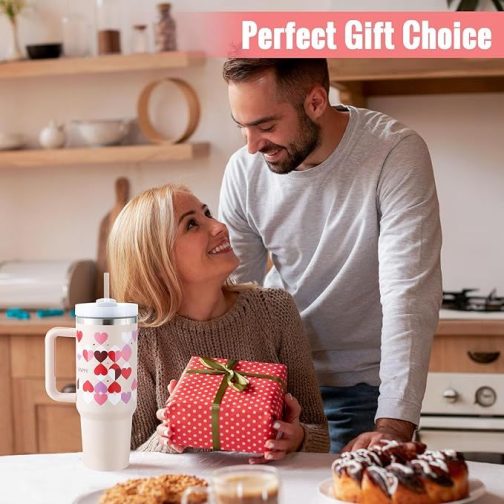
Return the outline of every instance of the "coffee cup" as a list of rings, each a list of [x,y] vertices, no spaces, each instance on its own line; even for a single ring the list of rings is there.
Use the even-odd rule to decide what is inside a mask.
[[[76,328],[53,328],[48,331],[45,338],[45,384],[48,395],[54,400],[64,402],[75,402],[80,415],[84,465],[92,469],[106,471],[124,469],[129,463],[132,418],[137,402],[137,325],[138,305],[130,303],[119,303],[108,297],[108,285],[105,298],[99,299],[95,302],[75,305],[76,321]],[[56,337],[74,337],[76,341],[76,393],[57,391],[54,368],[54,354]]]
[[[224,468],[214,471],[211,476],[208,488],[202,487],[189,487],[182,496],[182,504],[206,501],[210,504],[278,504],[280,483],[278,470],[270,466],[238,465]]]

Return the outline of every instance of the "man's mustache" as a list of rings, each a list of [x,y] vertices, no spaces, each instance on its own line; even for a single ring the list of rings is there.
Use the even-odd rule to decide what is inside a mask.
[[[284,147],[274,144],[268,144],[268,145],[262,148],[259,152],[263,154],[268,154],[271,152],[273,152],[283,148]]]

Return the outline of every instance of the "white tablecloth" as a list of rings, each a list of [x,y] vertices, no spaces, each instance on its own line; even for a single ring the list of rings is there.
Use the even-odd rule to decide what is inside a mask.
[[[247,463],[247,458],[241,455],[217,453],[171,455],[156,453],[146,453],[132,452],[129,467],[121,472],[98,472],[87,469],[83,466],[80,453],[9,456],[0,457],[0,504],[28,503],[33,504],[70,504],[78,497],[89,492],[103,489],[121,481],[134,477],[150,476],[165,473],[186,473],[207,477],[216,468],[228,465]],[[330,477],[330,466],[334,456],[330,454],[295,453],[291,455],[281,462],[274,465],[280,469],[282,486],[280,503],[285,504],[313,504],[322,502],[318,496],[317,487],[320,482]],[[487,494],[477,500],[477,504],[504,504],[504,465],[469,462],[470,478],[477,478],[483,481],[487,488]]]

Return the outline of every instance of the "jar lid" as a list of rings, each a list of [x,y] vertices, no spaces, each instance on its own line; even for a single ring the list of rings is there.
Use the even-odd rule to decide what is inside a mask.
[[[171,3],[159,3],[158,5],[157,3],[157,8],[160,10],[169,10],[171,7]]]
[[[102,298],[93,303],[84,303],[75,305],[75,313],[76,317],[103,319],[107,319],[126,318],[137,317],[138,313],[138,305],[134,303],[117,303],[117,301],[111,298]]]

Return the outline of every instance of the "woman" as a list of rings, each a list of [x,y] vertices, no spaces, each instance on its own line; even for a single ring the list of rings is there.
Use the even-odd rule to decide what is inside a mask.
[[[167,185],[146,191],[129,202],[119,215],[110,234],[108,248],[113,291],[117,299],[139,304],[138,405],[133,420],[132,449],[157,450],[180,451],[179,447],[170,445],[166,426],[158,426],[156,411],[165,405],[168,387],[172,379],[180,376],[191,356],[196,355],[268,362],[281,362],[288,366],[288,393],[285,398],[286,410],[284,421],[275,423],[279,435],[265,444],[264,459],[276,461],[292,451],[327,451],[329,446],[326,421],[311,358],[311,352],[295,305],[290,295],[280,289],[263,289],[253,286],[235,286],[225,283],[229,276],[240,264],[231,247],[226,226],[213,218],[207,206],[203,204],[184,186]]]

